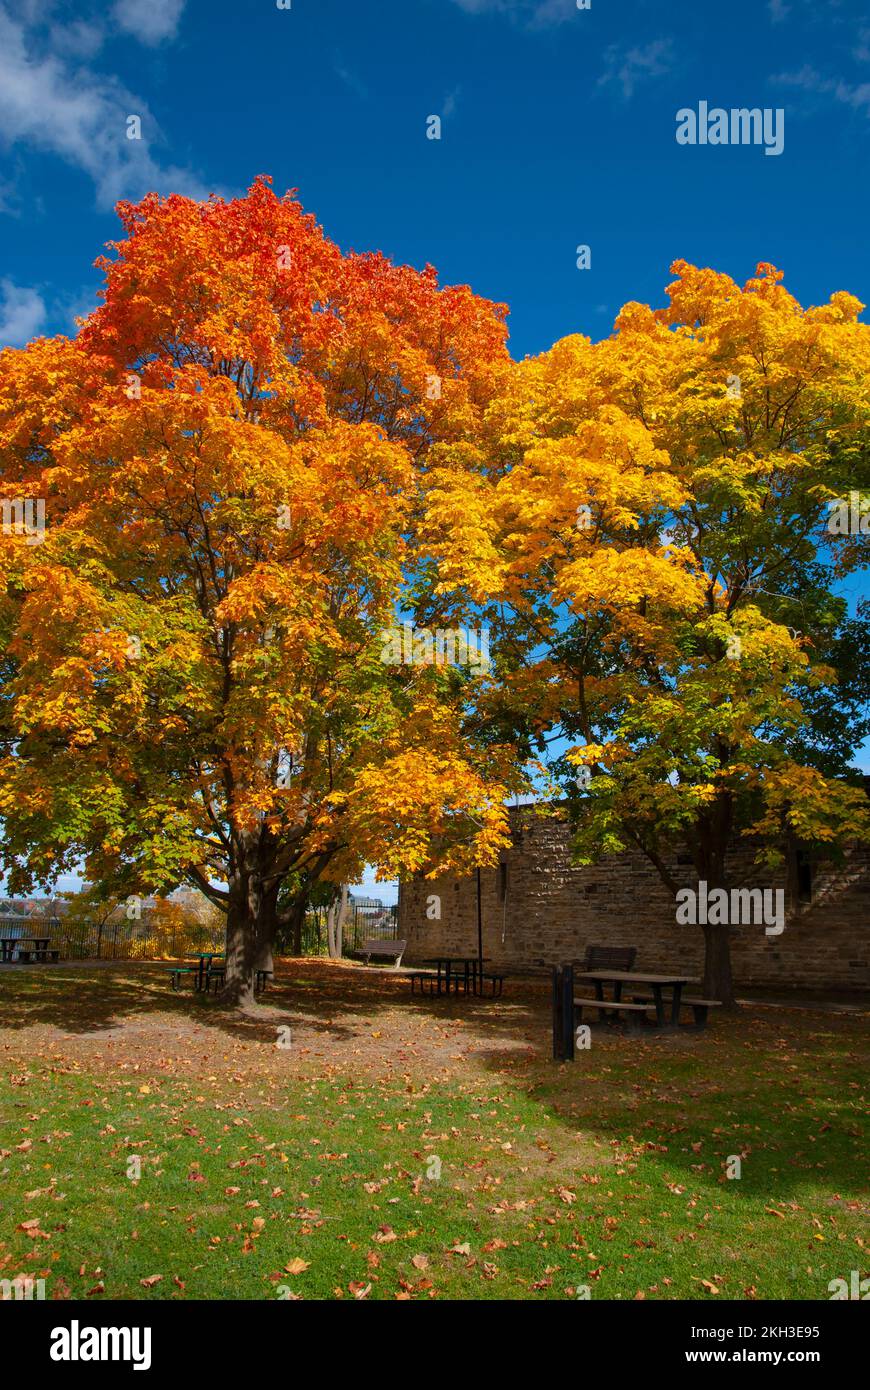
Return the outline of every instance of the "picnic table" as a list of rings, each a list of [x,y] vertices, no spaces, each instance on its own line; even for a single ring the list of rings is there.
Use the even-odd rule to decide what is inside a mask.
[[[651,1007],[655,1006],[655,1027],[661,1031],[679,1028],[681,1005],[691,1006],[697,1030],[705,1027],[709,1008],[721,1007],[718,1001],[683,996],[684,985],[699,983],[697,979],[675,972],[645,972],[611,966],[575,971],[573,961],[553,967],[552,988],[553,1060],[573,1060],[575,1053],[575,1025],[585,1009],[597,1009],[599,1019],[623,1015],[636,1031]],[[575,994],[575,985],[582,981],[594,985],[594,999]],[[630,1001],[623,998],[623,990],[627,987],[632,997]],[[604,992],[609,985],[610,997]]]
[[[670,1024],[676,1027],[679,1023],[681,998],[684,985],[696,982],[693,977],[671,973],[652,973],[609,969],[580,971],[574,974],[575,982],[583,980],[593,983],[595,988],[595,1000],[603,1005],[608,1002],[615,1006],[610,1011],[615,1013],[630,1008],[640,1009],[643,1005],[628,1005],[622,999],[623,985],[647,987],[652,992],[657,1026],[665,1026],[665,1001],[663,991],[670,990]],[[608,1000],[604,992],[605,984],[612,987],[612,999]],[[593,1001],[574,998],[575,1005],[591,1004]]]
[[[198,963],[197,976],[194,982],[195,990],[200,991],[208,986],[208,978],[212,969],[212,961],[216,959],[221,961],[225,958],[223,952],[212,952],[196,953]]]
[[[436,982],[436,992],[440,995],[442,991],[442,979],[444,983],[444,992],[449,995],[450,991],[451,974],[456,966],[462,968],[465,992],[468,993],[469,980],[471,980],[472,992],[477,994],[480,986],[478,979],[478,970],[481,963],[485,963],[491,958],[475,956],[438,956],[424,959],[424,964],[435,965],[437,969]]]
[[[36,961],[45,962],[49,957],[50,937],[33,937],[29,936],[13,937],[0,937],[0,961],[11,964],[15,948],[19,947],[19,959],[25,959],[29,960],[32,955]],[[25,943],[32,943],[32,951],[29,947],[23,950]]]

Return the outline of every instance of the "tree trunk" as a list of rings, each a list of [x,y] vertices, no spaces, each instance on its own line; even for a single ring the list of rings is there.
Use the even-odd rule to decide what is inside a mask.
[[[303,953],[303,931],[307,901],[307,893],[301,893],[294,903],[292,911],[293,937],[293,953],[295,957],[301,957]]]
[[[731,830],[733,809],[730,795],[720,795],[706,812],[701,815],[698,825],[698,850],[696,861],[700,879],[707,882],[708,901],[714,890],[723,890],[730,905],[731,899],[727,883],[727,852]],[[725,924],[702,923],[705,943],[705,959],[702,991],[705,998],[720,1001],[725,1009],[734,1011],[738,1008],[734,995],[730,948],[730,926],[727,911]]]
[[[339,898],[330,905],[327,916],[328,953],[331,959],[341,959],[343,952],[343,931],[348,911],[348,902],[349,890],[347,885],[342,885]]]
[[[222,1001],[231,1005],[245,1007],[253,1003],[253,971],[257,944],[256,933],[257,927],[256,918],[245,898],[235,903],[231,889],[231,900],[227,916],[225,956],[225,981],[221,996]]]
[[[254,1002],[254,970],[271,967],[260,965],[263,960],[271,961],[274,934],[277,927],[276,905],[277,887],[267,892],[264,888],[262,870],[252,836],[241,839],[236,852],[237,872],[230,878],[226,933],[225,982],[221,997],[223,1002],[245,1008]]]
[[[734,996],[730,949],[730,929],[728,925],[716,925],[707,923],[702,926],[705,943],[705,959],[702,992],[704,999],[720,1000],[726,1009],[733,1010],[738,1007]]]
[[[257,926],[256,941],[255,970],[274,971],[274,950],[279,924],[279,917],[277,907],[279,884],[261,894],[260,912]]]

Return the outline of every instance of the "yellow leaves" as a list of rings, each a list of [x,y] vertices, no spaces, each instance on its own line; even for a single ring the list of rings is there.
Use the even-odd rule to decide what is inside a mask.
[[[501,589],[504,566],[495,543],[498,525],[494,484],[479,472],[481,456],[468,445],[438,452],[439,461],[432,468],[426,481],[425,512],[421,528],[421,539],[438,563],[437,593],[448,593],[459,588],[467,589],[473,602],[483,602]]]
[[[585,611],[589,606],[614,611],[631,608],[647,597],[657,606],[676,611],[689,612],[696,608],[702,600],[705,584],[702,577],[690,574],[685,567],[675,562],[674,552],[667,550],[654,553],[644,548],[620,550],[600,547],[584,558],[564,566],[553,591],[556,601],[568,603],[575,611]]]
[[[839,837],[870,838],[870,805],[862,787],[850,785],[839,779],[828,778],[814,769],[783,759],[776,768],[774,775],[760,779],[759,784],[764,810],[744,833],[773,838],[785,824],[796,837],[809,841],[817,840],[830,842]]]

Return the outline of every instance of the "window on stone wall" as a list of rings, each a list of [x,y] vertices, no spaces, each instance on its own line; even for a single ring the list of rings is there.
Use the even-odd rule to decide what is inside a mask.
[[[504,903],[507,895],[508,873],[508,867],[506,863],[500,863],[498,881],[499,901]]]

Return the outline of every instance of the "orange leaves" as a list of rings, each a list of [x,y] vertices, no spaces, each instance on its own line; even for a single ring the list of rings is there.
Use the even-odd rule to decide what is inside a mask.
[[[290,194],[280,198],[259,178],[244,198],[202,204],[176,195],[119,207],[126,234],[103,260],[105,299],[73,342],[40,342],[1,359],[0,442],[4,478],[48,503],[48,532],[30,551],[22,537],[0,537],[0,560],[12,580],[2,618],[13,639],[7,705],[19,756],[0,771],[10,861],[41,865],[84,856],[93,872],[116,873],[120,860],[146,884],[167,887],[189,875],[207,883],[226,880],[245,837],[263,835],[263,866],[279,882],[299,864],[355,869],[363,860],[397,868],[431,862],[458,838],[489,853],[498,840],[505,757],[500,747],[474,749],[462,730],[468,709],[461,683],[440,673],[394,670],[379,659],[381,630],[395,622],[407,588],[433,554],[453,584],[485,519],[485,498],[468,518],[464,493],[482,465],[479,438],[495,385],[509,372],[504,311],[463,286],[441,288],[434,270],[395,265],[379,254],[343,255]],[[452,470],[453,510],[437,538],[420,520],[433,465]],[[479,592],[489,589],[485,546],[470,567]]]

